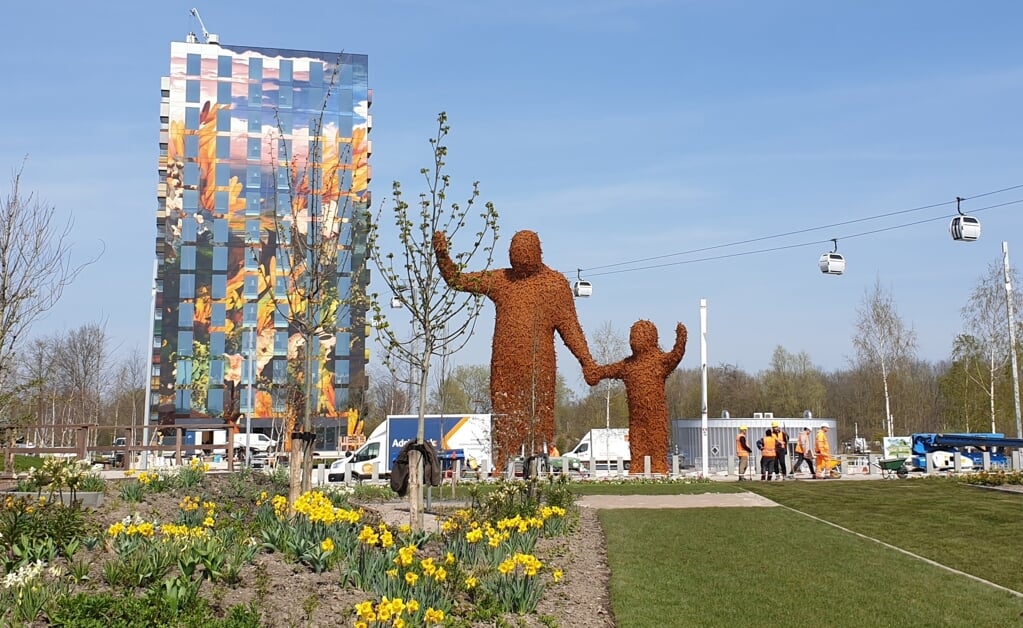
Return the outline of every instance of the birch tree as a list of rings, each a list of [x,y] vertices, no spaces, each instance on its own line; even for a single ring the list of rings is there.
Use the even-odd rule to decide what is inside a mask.
[[[998,259],[989,264],[984,275],[980,277],[961,313],[965,329],[969,337],[969,342],[957,340],[953,348],[953,359],[965,361],[964,372],[973,386],[985,392],[990,418],[991,431],[996,432],[996,388],[1007,373],[1006,367],[1010,360],[1009,325],[1004,286],[1005,280],[1002,260]],[[1023,294],[1013,291],[1014,313],[1023,310]],[[1019,285],[1018,278],[1013,270],[1012,284]],[[983,356],[983,361],[975,359],[978,353]]]
[[[885,409],[885,427],[888,437],[893,436],[893,418],[891,406],[890,382],[893,371],[902,367],[914,358],[916,346],[916,336],[914,331],[906,326],[897,312],[893,296],[882,288],[878,278],[871,290],[865,291],[863,303],[857,311],[856,334],[853,338],[853,344],[857,354],[857,358],[861,366],[877,369],[882,383]]]

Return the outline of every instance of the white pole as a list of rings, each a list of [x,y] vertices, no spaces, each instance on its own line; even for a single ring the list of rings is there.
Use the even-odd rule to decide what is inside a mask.
[[[702,460],[702,477],[709,477],[709,470],[708,413],[707,370],[707,343],[706,339],[707,329],[707,300],[702,298],[700,302],[701,348],[701,403],[702,411],[701,434]]]
[[[1017,438],[1023,438],[1023,421],[1021,421],[1021,404],[1015,333],[1015,325],[1010,268],[1008,253],[1008,243],[1004,240],[1002,244],[1003,256],[1003,264],[1009,332],[1011,364],[1012,370]]]
[[[248,412],[246,412],[246,466],[251,468],[252,463],[251,434],[251,417],[254,410],[254,404],[256,349],[256,330],[254,325],[250,332],[249,363]]]
[[[149,311],[149,338],[147,342],[148,351],[146,355],[148,355],[146,373],[146,394],[144,402],[143,433],[143,445],[149,446],[149,428],[151,417],[152,391],[152,357],[155,329],[155,313],[157,294],[157,286],[158,260],[154,260],[153,267],[153,274],[151,288],[151,299]],[[148,469],[149,452],[147,450],[142,452],[140,468],[144,471]],[[127,461],[127,468],[131,468],[131,461]],[[132,439],[134,440],[135,435],[133,430]]]

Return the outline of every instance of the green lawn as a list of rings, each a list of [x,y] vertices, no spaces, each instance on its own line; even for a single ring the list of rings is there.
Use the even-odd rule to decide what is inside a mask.
[[[1023,620],[1023,599],[942,569],[784,508],[716,508],[679,510],[609,510],[598,513],[607,537],[613,608],[620,627],[764,624],[787,626],[987,626],[1018,624]],[[1023,495],[1006,495],[945,481],[916,480],[895,482],[800,482],[754,485],[749,488],[778,502],[958,568],[1016,590],[1023,590],[1018,557],[1023,554],[1023,529],[1018,525],[1023,511]]]

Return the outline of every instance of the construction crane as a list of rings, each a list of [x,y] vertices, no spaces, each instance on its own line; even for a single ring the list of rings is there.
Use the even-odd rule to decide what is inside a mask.
[[[197,8],[191,8],[190,11],[191,15],[195,17],[199,24],[205,43],[219,45],[219,37],[217,34],[211,33],[207,30],[202,20]]]

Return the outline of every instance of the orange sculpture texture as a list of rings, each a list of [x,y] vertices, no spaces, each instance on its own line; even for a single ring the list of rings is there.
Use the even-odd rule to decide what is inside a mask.
[[[526,454],[543,453],[544,444],[553,443],[556,370],[555,331],[560,335],[565,344],[585,369],[597,367],[591,357],[575,310],[573,294],[566,277],[543,264],[539,236],[533,231],[520,231],[512,237],[509,252],[511,268],[463,273],[450,257],[445,233],[438,231],[433,235],[433,245],[442,277],[453,289],[487,297],[495,303],[495,321],[491,362],[491,400],[494,417],[495,467],[503,470],[508,459],[519,454],[524,445]]]
[[[678,322],[674,347],[668,352],[662,352],[658,346],[658,334],[655,324],[646,320],[640,320],[633,324],[630,331],[630,344],[633,354],[622,360],[605,366],[596,365],[591,369],[584,366],[584,375],[587,382],[591,386],[606,378],[623,380],[625,384],[630,421],[629,432],[631,459],[631,474],[644,473],[643,463],[644,456],[650,456],[652,473],[666,474],[668,470],[669,430],[669,418],[665,387],[665,381],[684,356],[687,337],[687,328]]]

